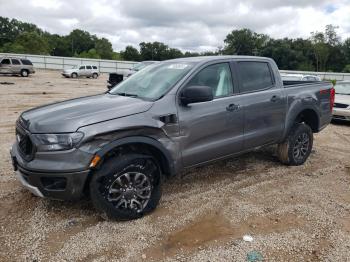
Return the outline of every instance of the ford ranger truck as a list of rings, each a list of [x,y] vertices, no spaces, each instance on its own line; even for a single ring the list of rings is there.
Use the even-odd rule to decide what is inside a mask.
[[[11,150],[13,165],[18,178],[24,186],[37,196],[63,200],[74,200],[86,195],[90,197],[94,206],[105,217],[124,220],[138,218],[155,209],[161,197],[161,178],[178,174],[182,170],[241,154],[259,147],[277,144],[277,156],[284,165],[302,165],[309,157],[313,144],[313,134],[319,132],[331,122],[334,99],[334,89],[330,82],[282,81],[276,63],[270,58],[241,56],[213,56],[175,59],[154,64],[140,71],[105,93],[83,97],[46,105],[23,112],[16,123],[16,141]]]

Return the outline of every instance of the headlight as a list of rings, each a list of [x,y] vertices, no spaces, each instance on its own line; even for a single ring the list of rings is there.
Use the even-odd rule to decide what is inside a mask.
[[[32,136],[35,144],[37,148],[37,151],[52,151],[67,150],[72,148],[79,143],[82,139],[84,135],[83,133],[79,132],[74,132],[76,133],[56,134],[33,134]]]

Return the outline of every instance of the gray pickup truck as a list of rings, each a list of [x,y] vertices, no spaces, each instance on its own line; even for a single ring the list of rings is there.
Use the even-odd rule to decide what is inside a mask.
[[[282,82],[278,69],[274,61],[268,58],[237,56],[219,56],[176,59],[154,64],[138,72],[106,93],[69,100],[36,108],[23,112],[16,123],[16,141],[11,150],[12,161],[18,178],[26,188],[38,196],[56,199],[72,200],[88,194],[97,210],[111,218],[120,219],[131,219],[138,218],[156,208],[161,196],[161,177],[174,175],[185,169],[240,154],[261,146],[277,144],[277,154],[282,163],[289,165],[300,165],[304,163],[312,150],[313,136],[331,122],[334,99],[334,90],[330,82]]]

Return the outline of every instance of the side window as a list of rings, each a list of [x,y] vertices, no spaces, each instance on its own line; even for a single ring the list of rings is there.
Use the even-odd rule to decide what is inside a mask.
[[[20,63],[18,59],[11,59],[13,65],[20,65]]]
[[[31,63],[32,62],[26,59],[21,59],[22,64],[25,65],[34,65]]]
[[[240,76],[241,80],[241,88],[240,92],[242,93],[246,92],[250,92],[267,88],[272,86],[274,82],[271,73],[268,63],[264,62],[238,62],[238,72]]]
[[[93,69],[97,69],[97,66],[92,66]]]
[[[81,66],[80,65],[79,70],[84,70],[85,68],[85,66]]]
[[[10,59],[3,59],[1,62],[1,64],[3,64],[7,65],[11,64],[10,61]]]
[[[233,86],[231,74],[230,67],[228,63],[221,63],[217,64],[211,65],[203,69],[194,76],[186,86],[195,86],[197,85],[208,86],[212,88],[214,98],[220,97],[227,96],[233,93]]]
[[[90,66],[86,66],[86,69],[90,69],[91,71],[92,67]]]

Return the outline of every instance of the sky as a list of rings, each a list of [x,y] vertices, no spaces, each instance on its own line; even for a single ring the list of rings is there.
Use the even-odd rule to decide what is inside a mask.
[[[64,35],[76,28],[85,30],[100,37],[105,37],[112,42],[114,50],[119,51],[130,45],[137,47],[140,42],[148,42],[159,41],[183,51],[199,51],[214,50],[225,45],[223,41],[228,33],[235,29],[248,28],[259,33],[264,33],[276,38],[290,37],[294,38],[299,37],[308,38],[313,31],[324,31],[326,24],[332,24],[338,26],[338,33],[343,40],[350,36],[350,0],[270,0],[266,1],[261,0],[145,0],[16,0],[0,0],[0,16],[8,17],[35,24],[46,31]]]

